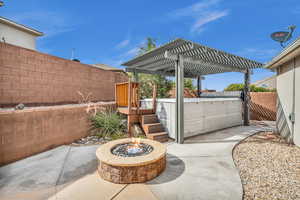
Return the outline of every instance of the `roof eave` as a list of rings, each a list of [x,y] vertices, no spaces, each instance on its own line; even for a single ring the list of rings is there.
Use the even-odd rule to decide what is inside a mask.
[[[284,63],[289,60],[290,60],[290,57],[294,57],[300,55],[300,37],[295,40],[295,41],[285,48],[276,56],[269,62],[264,65],[264,68],[273,69],[278,67],[283,63]]]
[[[0,17],[0,22],[1,22],[7,25],[14,27],[18,29],[29,33],[36,36],[42,36],[45,34],[42,32],[38,31],[34,29],[21,24],[15,22],[6,18],[2,17]]]

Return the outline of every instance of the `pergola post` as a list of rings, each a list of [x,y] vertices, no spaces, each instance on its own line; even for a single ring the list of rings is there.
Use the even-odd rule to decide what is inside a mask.
[[[138,82],[139,81],[138,78],[138,72],[135,70],[134,69],[133,76],[133,82]]]
[[[131,82],[129,79],[128,84],[128,111],[127,124],[127,128],[128,136],[131,137],[132,137],[131,128],[132,122],[131,124],[132,118],[131,112],[132,100],[132,88],[133,90]]]
[[[197,76],[197,96],[200,97],[202,88],[202,82],[201,84],[202,77],[201,76]]]
[[[244,75],[244,105],[243,103],[244,114],[243,119],[244,117],[244,126],[249,126],[249,105],[250,101],[249,94],[250,76],[250,71],[247,67],[245,74]]]
[[[175,130],[175,134],[176,142],[180,144],[182,144],[184,141],[184,69],[183,60],[181,55],[179,55],[175,65],[175,70],[176,90],[176,113]]]

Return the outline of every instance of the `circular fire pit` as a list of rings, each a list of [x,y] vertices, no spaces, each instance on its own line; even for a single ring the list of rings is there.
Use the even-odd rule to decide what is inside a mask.
[[[96,153],[97,157],[99,161],[98,171],[101,177],[106,180],[115,183],[127,184],[128,183],[137,183],[149,181],[157,176],[165,169],[166,163],[166,147],[162,144],[158,142],[152,140],[146,139],[139,139],[135,138],[133,139],[127,138],[109,142],[99,147]]]

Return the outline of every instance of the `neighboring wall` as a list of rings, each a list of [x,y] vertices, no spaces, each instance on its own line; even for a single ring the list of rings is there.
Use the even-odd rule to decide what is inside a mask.
[[[277,73],[278,73],[277,80],[277,89],[279,101],[277,102],[281,105],[278,106],[279,109],[277,113],[283,113],[278,117],[277,122],[278,128],[280,133],[289,140],[294,142],[295,144],[300,145],[300,92],[299,88],[300,82],[300,56],[293,59],[279,67]],[[289,115],[295,111],[295,124],[293,125],[289,119]],[[295,109],[293,112],[293,101],[295,104]],[[294,91],[294,79],[295,81],[295,94]],[[287,127],[283,126],[285,123]]]
[[[262,120],[275,121],[276,119],[276,114],[277,96],[276,92],[250,92],[251,101],[250,102],[250,118],[251,120],[255,120],[264,121]],[[221,92],[202,92],[201,94],[201,98],[221,98],[238,97],[238,99],[241,95],[241,91],[223,91]],[[185,89],[185,98],[195,98],[195,96],[194,95],[190,95],[191,92],[187,89]],[[171,97],[174,98],[174,95]]]
[[[26,48],[35,50],[36,48],[36,36],[32,35],[32,34],[22,31],[14,27],[1,23],[0,24],[0,38],[2,43],[3,39],[1,38],[4,38],[5,42],[11,44],[19,46]]]
[[[275,121],[276,119],[276,110],[277,96],[276,92],[250,92],[250,99],[251,97],[250,106],[250,118],[251,120],[255,120],[264,121],[262,120]],[[234,97],[240,97],[241,95],[241,91],[225,91],[221,92],[202,92],[201,97],[207,98]]]
[[[88,135],[90,127],[88,118],[93,112],[93,110],[88,114],[87,110],[88,106],[87,104],[75,105],[40,107],[21,110],[0,111],[0,165],[6,164],[32,155],[61,145],[71,143],[75,140]],[[115,108],[115,103],[96,103],[92,108],[96,107],[98,111],[110,107]]]
[[[0,107],[11,107],[22,102],[26,107],[24,110],[0,109],[0,165],[12,162],[46,150],[64,144],[68,144],[88,134],[90,126],[86,110],[88,106],[77,103],[90,101],[97,102],[108,102],[106,103],[97,103],[98,107],[109,106],[115,106],[115,103],[107,103],[115,100],[115,83],[128,81],[128,77],[125,73],[108,71],[96,68],[91,66],[45,54],[36,51],[15,46],[8,44],[0,43]],[[68,103],[76,103],[75,105],[64,105],[58,106],[55,104],[65,104]],[[29,106],[50,105],[53,106],[33,107]],[[82,92],[84,99],[77,93]]]
[[[125,82],[129,79],[125,73],[108,71],[77,62],[64,59],[35,51],[15,46],[8,44],[0,43],[0,107],[9,106],[13,106],[19,103],[23,103],[29,105],[33,104],[37,105],[71,103],[77,103],[82,99],[78,93],[81,92],[85,97],[90,94],[89,100],[94,101],[113,101],[115,93],[115,83],[120,82]]]
[[[251,101],[250,102],[250,111],[251,119],[254,120],[266,120],[275,121],[276,119],[276,112],[277,96],[276,92],[250,92]]]

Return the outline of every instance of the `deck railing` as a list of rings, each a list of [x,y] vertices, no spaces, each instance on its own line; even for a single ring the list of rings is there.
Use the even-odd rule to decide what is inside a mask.
[[[139,83],[133,82],[126,82],[124,83],[117,83],[115,88],[116,104],[119,107],[134,107],[138,108],[139,106],[138,84]],[[129,103],[130,102],[132,103]]]
[[[127,107],[128,109],[128,113],[132,113],[131,112],[133,108],[137,111],[134,113],[139,113],[140,107],[139,88],[139,83],[135,82],[126,82],[124,83],[118,83],[116,84],[115,93],[115,99],[117,107]],[[157,84],[153,84],[153,98],[152,103],[153,107],[152,109],[154,113],[156,110],[157,87],[156,85]]]

